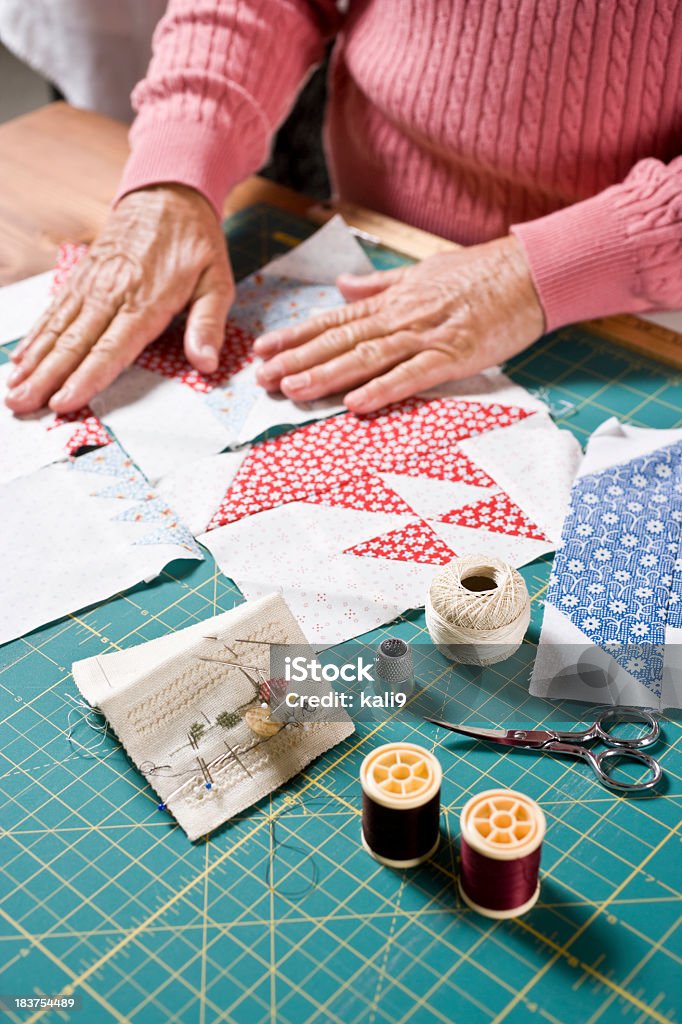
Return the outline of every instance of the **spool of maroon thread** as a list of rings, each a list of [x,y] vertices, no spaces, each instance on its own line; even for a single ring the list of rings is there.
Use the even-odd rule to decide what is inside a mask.
[[[546,828],[545,815],[533,799],[514,790],[492,789],[473,796],[464,806],[460,820],[461,831],[459,889],[463,901],[481,915],[496,919],[512,918],[524,914],[536,903],[540,891],[539,870],[542,843]]]
[[[417,744],[406,742],[394,742],[377,747],[365,757],[361,766],[360,775],[363,797],[362,824],[362,844],[377,861],[389,866],[402,869],[417,866],[433,855],[439,843],[441,767],[435,755]]]

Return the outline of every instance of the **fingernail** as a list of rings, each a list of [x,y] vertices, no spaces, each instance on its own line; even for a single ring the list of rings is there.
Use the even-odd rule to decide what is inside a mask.
[[[266,355],[268,354],[273,355],[282,350],[283,337],[279,331],[265,333],[254,340],[254,350],[257,354]]]
[[[8,387],[12,387],[16,382],[18,382],[22,375],[22,371],[21,367],[15,366],[12,370],[8,375],[7,379],[7,383]]]
[[[257,371],[259,379],[264,380],[271,380],[280,376],[282,372],[282,367],[280,362],[276,359],[262,364]]]
[[[11,388],[7,395],[13,399],[22,398],[26,396],[29,392],[29,388],[28,384],[22,384],[17,387],[12,389]]]
[[[356,413],[363,413],[370,397],[368,393],[362,389],[360,389],[346,396],[345,401],[346,406]]]
[[[219,355],[216,351],[215,347],[209,344],[203,344],[197,349],[199,358],[203,361],[205,373],[212,373],[218,368],[219,362]]]
[[[255,343],[260,346],[265,345],[275,345],[279,343],[281,339],[281,332],[275,330],[266,332],[255,339]]]
[[[284,377],[282,381],[282,387],[292,390],[301,390],[310,386],[311,382],[311,374],[308,372],[304,372],[296,375]]]
[[[73,387],[66,385],[52,396],[50,403],[59,403],[70,400],[73,394]]]

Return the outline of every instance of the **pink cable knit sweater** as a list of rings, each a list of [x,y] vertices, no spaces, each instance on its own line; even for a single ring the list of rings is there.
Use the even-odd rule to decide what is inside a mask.
[[[286,115],[309,68],[321,57],[324,40],[336,34],[325,141],[335,188],[340,195],[468,245],[512,231],[524,245],[549,329],[586,317],[682,305],[682,0],[350,0],[347,14],[339,15],[335,0],[173,0],[157,30],[149,73],[132,94],[138,115],[131,131],[132,151],[118,195],[155,182],[179,182],[198,188],[219,211],[229,188],[264,164],[273,132]]]

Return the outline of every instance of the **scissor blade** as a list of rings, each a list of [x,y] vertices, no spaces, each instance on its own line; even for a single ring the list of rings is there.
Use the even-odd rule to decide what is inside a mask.
[[[486,738],[494,740],[501,740],[505,738],[506,734],[506,730],[501,730],[481,728],[473,728],[454,724],[443,720],[439,720],[428,717],[425,720],[451,731],[478,738]]]
[[[552,737],[547,731],[502,730],[479,727],[470,727],[458,725],[445,721],[426,717],[426,720],[456,733],[504,745],[519,747],[543,747]]]

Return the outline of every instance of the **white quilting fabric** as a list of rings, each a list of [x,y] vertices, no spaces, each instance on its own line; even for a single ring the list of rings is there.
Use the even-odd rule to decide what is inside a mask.
[[[0,538],[0,561],[4,569],[0,591],[0,643],[7,642],[64,615],[103,600],[138,583],[154,579],[170,561],[180,558],[202,560],[203,556],[190,533],[165,500],[156,493],[117,444],[112,443],[102,448],[0,484],[0,505],[4,526]]]
[[[335,711],[335,723],[313,718],[303,724],[287,724],[275,735],[265,739],[252,733],[244,713],[261,705],[262,693],[239,668],[201,658],[221,657],[250,667],[246,671],[257,680],[253,667],[259,667],[267,680],[270,653],[267,643],[249,644],[248,639],[281,644],[306,644],[305,636],[284,600],[276,594],[262,600],[247,603],[197,625],[132,649],[77,662],[73,667],[74,678],[85,700],[100,709],[134,762],[192,841],[207,834],[293,777],[312,760],[353,733],[354,725],[344,712]]]

